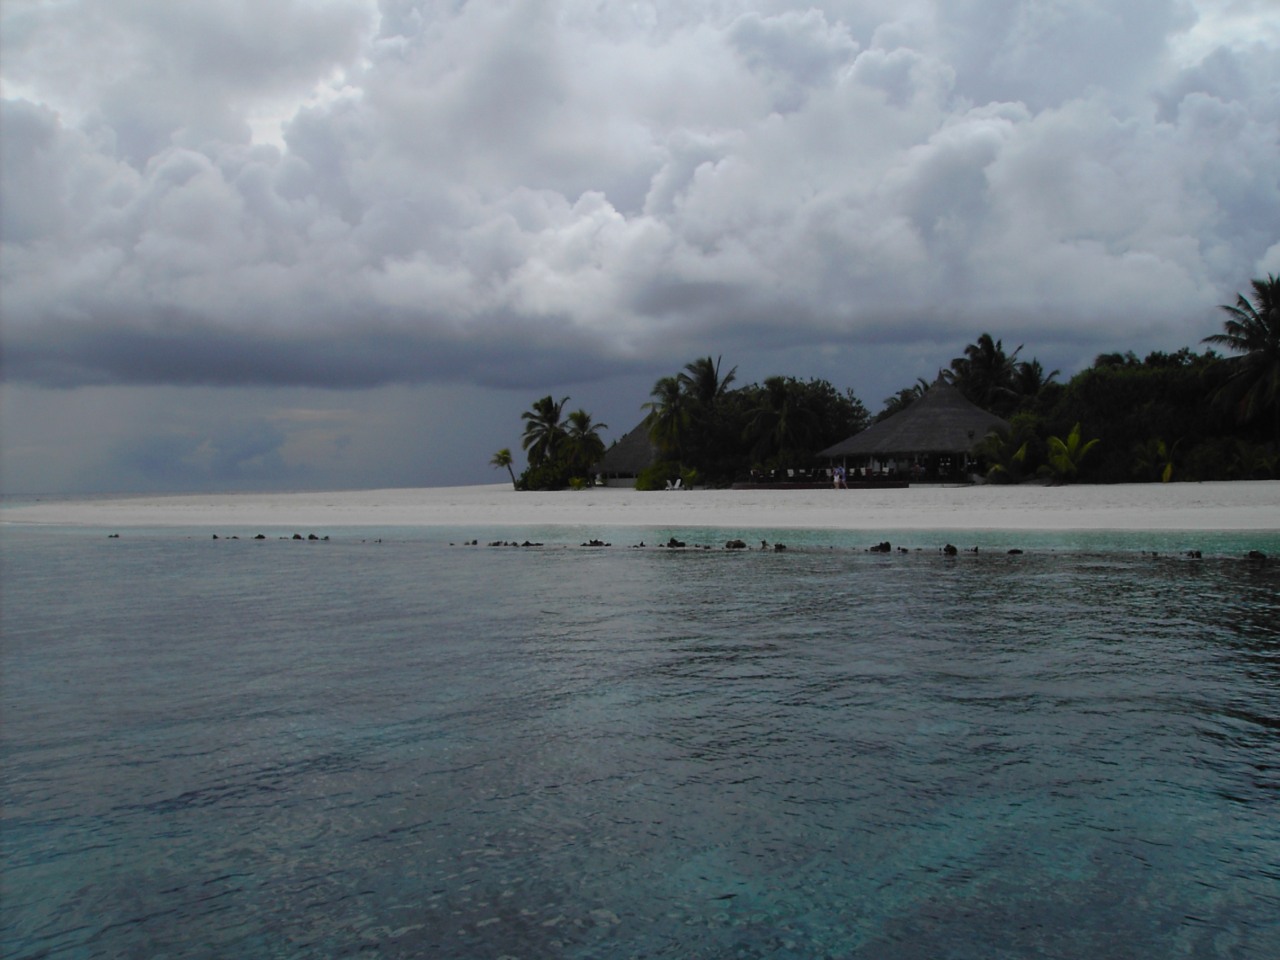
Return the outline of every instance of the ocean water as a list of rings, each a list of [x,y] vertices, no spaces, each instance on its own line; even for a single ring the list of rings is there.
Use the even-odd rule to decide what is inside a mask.
[[[213,537],[201,530],[2,529],[0,953],[7,957],[776,958],[1275,957],[1280,954],[1280,556],[1276,535],[911,534],[888,555],[863,549],[893,535],[763,531],[788,551],[724,551],[732,531],[320,530],[327,542]],[[981,550],[948,558],[936,550],[946,540]],[[682,551],[654,547],[674,533],[692,546]],[[486,546],[495,539],[543,542],[541,547]],[[1249,548],[1272,554],[1266,563],[1242,559]]]

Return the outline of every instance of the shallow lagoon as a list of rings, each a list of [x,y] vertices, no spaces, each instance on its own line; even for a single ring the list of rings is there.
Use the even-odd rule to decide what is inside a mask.
[[[752,536],[789,544],[786,553],[720,550],[734,530],[447,529],[386,528],[332,532],[329,542],[249,541],[256,531],[160,530],[4,530],[3,945],[5,956],[341,956],[372,949],[384,956],[783,957],[1268,957],[1280,934],[1280,827],[1274,815],[1280,778],[1280,564],[1244,562],[1246,549],[1280,553],[1275,535],[775,532]],[[714,550],[655,550],[670,534]],[[492,539],[543,541],[543,548],[484,547]],[[980,552],[946,559],[936,549],[946,541]],[[888,538],[896,552],[872,555],[863,548]],[[581,548],[593,536],[614,547]]]

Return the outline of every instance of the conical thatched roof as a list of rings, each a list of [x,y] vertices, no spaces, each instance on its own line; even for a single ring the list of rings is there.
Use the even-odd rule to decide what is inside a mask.
[[[830,458],[853,456],[887,456],[970,452],[993,429],[1009,429],[1008,422],[972,404],[953,386],[940,377],[922,396],[900,412],[821,452],[820,456]]]
[[[596,472],[608,476],[636,476],[657,460],[657,449],[650,439],[646,424],[642,421],[607,450],[596,467]]]

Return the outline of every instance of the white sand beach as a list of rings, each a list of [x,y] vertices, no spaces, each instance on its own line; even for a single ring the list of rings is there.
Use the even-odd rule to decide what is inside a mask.
[[[1280,531],[1280,481],[1255,481],[1091,486],[914,486],[907,489],[847,490],[700,490],[677,492],[643,492],[622,488],[594,488],[582,491],[516,492],[509,484],[311,493],[150,496],[26,502],[0,508],[0,522],[7,524],[52,524],[103,527],[199,526],[249,529],[279,527],[323,528],[400,526],[491,527],[556,525],[614,527],[692,527],[881,530],[949,530]]]

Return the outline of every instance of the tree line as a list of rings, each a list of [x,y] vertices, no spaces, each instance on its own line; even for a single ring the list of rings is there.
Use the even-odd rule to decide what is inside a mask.
[[[590,414],[581,408],[565,414],[569,397],[556,401],[549,395],[535,402],[530,410],[523,413],[524,426],[522,444],[527,456],[528,466],[518,479],[514,474],[512,453],[509,448],[500,449],[489,462],[496,468],[506,468],[516,489],[560,489],[587,485],[606,448],[599,432],[608,428],[607,424],[595,422]]]
[[[1010,421],[1010,431],[987,437],[981,448],[993,480],[1016,481],[1038,475],[1100,483],[1183,480],[1266,479],[1280,477],[1280,316],[1277,312],[1280,280],[1273,275],[1252,282],[1252,299],[1239,294],[1235,305],[1224,305],[1223,332],[1203,337],[1201,353],[1186,347],[1171,353],[1156,351],[1141,359],[1132,352],[1103,354],[1064,384],[1055,382],[1056,370],[1038,386],[1017,367],[1017,350],[1006,356],[1000,342],[985,335],[964,351],[968,367],[952,362],[952,376],[967,398]],[[1219,355],[1213,348],[1223,348],[1229,355]]]
[[[985,332],[939,373],[976,405],[1009,421],[1011,429],[985,437],[978,452],[991,480],[1014,482],[1045,474],[1060,480],[1108,482],[1270,478],[1280,476],[1280,318],[1277,314],[1277,277],[1253,281],[1253,299],[1240,295],[1234,305],[1226,305],[1222,332],[1205,337],[1203,353],[1185,347],[1173,353],[1154,352],[1140,360],[1133,352],[1105,354],[1063,384],[1036,359],[1020,360],[1023,345],[1007,352],[1002,341]],[[841,391],[825,380],[777,376],[736,388],[736,367],[723,371],[720,358],[706,356],[655,382],[645,412],[644,426],[658,456],[636,481],[639,488],[660,488],[674,479],[711,485],[817,466],[817,454],[874,422],[865,406],[850,389]],[[605,428],[582,409],[566,414],[567,397],[557,402],[547,395],[524,414],[523,444],[529,467],[516,478],[509,449],[500,450],[490,463],[507,470],[518,489],[551,489],[586,485],[606,448],[598,433]],[[893,415],[924,394],[931,384],[921,379],[884,400],[876,421]],[[1211,348],[1220,347],[1233,355],[1222,357]]]

